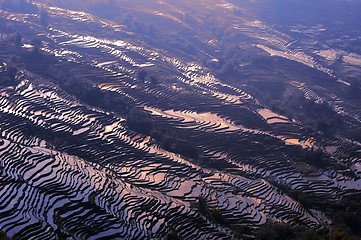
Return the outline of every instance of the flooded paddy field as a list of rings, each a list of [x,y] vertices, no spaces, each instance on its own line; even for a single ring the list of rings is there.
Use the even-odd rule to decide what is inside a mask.
[[[49,26],[42,26],[37,13],[23,13],[0,10],[0,21],[13,24],[25,42],[29,39],[39,39],[39,47],[32,41],[37,52],[28,52],[7,39],[1,41],[0,76],[4,79],[12,75],[13,82],[0,85],[0,229],[13,239],[165,239],[173,231],[184,239],[225,239],[254,238],[258,229],[269,221],[286,223],[304,229],[321,230],[333,221],[329,215],[315,205],[308,205],[295,194],[302,192],[312,199],[320,199],[335,203],[361,193],[361,144],[354,129],[361,129],[360,101],[349,88],[354,83],[351,78],[345,78],[344,72],[356,74],[360,66],[361,53],[313,41],[315,33],[327,31],[327,26],[292,26],[291,31],[283,31],[247,13],[239,6],[230,2],[210,6],[211,13],[238,13],[217,22],[220,28],[226,25],[235,31],[226,39],[238,46],[226,56],[221,51],[226,46],[221,37],[208,29],[204,15],[197,19],[183,20],[190,12],[175,3],[149,7],[145,19],[167,19],[164,29],[180,25],[184,31],[178,42],[190,44],[185,46],[165,44],[155,37],[150,39],[124,24],[84,12],[37,3],[37,7],[47,11]],[[234,59],[232,67],[221,66],[229,57]],[[296,40],[295,32],[308,36],[308,40]],[[172,32],[165,31],[163,37],[169,42],[172,38]],[[9,70],[15,62],[17,66],[13,76]],[[193,3],[196,8],[203,9],[201,5]]]

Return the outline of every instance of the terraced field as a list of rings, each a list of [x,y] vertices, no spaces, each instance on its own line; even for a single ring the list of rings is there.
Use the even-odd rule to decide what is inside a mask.
[[[24,40],[35,36],[42,41],[37,53],[30,53],[18,49],[4,40],[1,50],[0,76],[5,77],[9,68],[9,56],[17,54],[19,58],[14,85],[0,87],[0,229],[15,239],[164,239],[173,232],[185,239],[223,239],[254,238],[256,230],[268,221],[283,222],[305,229],[320,229],[333,222],[321,210],[307,207],[288,193],[298,191],[319,199],[335,202],[361,192],[361,143],[341,136],[328,136],[308,127],[302,122],[275,112],[246,90],[245,84],[223,81],[214,70],[202,61],[196,62],[191,54],[172,51],[150,40],[140,37],[126,26],[82,12],[36,4],[49,14],[49,26],[45,27],[40,24],[38,15],[33,13],[18,13],[0,10],[1,21],[12,24],[20,33]],[[268,54],[300,64],[333,80],[329,86],[306,79],[290,81],[290,85],[304,94],[305,98],[316,103],[328,103],[338,116],[355,128],[361,127],[359,106],[340,92],[338,86],[350,84],[316,57],[325,57],[328,61],[331,55],[311,49],[300,49],[292,38],[249,16],[234,20],[232,27],[237,31],[235,38],[248,36],[258,56],[269,58]],[[72,89],[48,72],[50,68],[63,70],[65,65],[67,69],[66,77],[78,76],[64,81],[86,80],[95,92],[107,97],[92,100],[76,96],[77,89]],[[217,39],[206,34],[197,36],[199,42],[194,42],[194,55],[204,54],[215,62],[219,61]],[[128,111],[120,111],[118,107],[135,109],[148,119],[153,129],[149,131],[142,131],[132,126]],[[191,156],[175,148],[180,141],[197,153]],[[347,64],[358,65],[357,55],[346,55],[342,58]],[[214,12],[219,8],[227,10],[239,8],[231,3],[216,5]],[[209,212],[219,214],[211,217],[200,210],[200,203],[203,199]],[[156,132],[170,136],[171,146],[166,146]],[[85,92],[87,86],[70,82],[69,84]],[[319,159],[311,156],[315,152],[319,153]],[[254,66],[247,66],[245,71],[251,71]],[[164,15],[174,20],[174,16]]]

